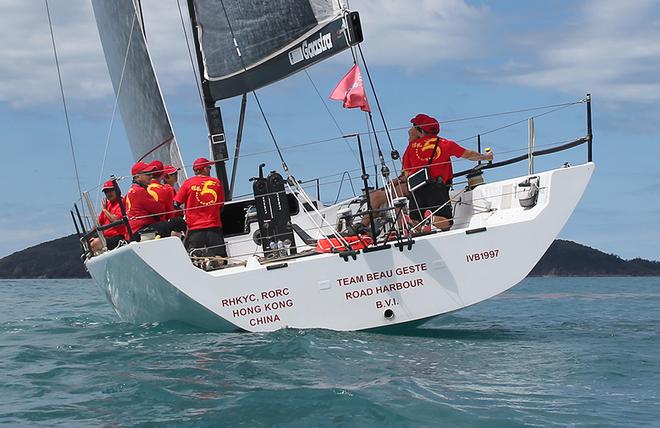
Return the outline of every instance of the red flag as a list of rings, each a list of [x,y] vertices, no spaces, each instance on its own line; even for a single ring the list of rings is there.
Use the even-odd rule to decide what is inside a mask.
[[[343,107],[348,109],[358,107],[363,111],[371,112],[367,99],[360,70],[357,64],[355,64],[339,83],[330,96],[330,99],[343,101]]]

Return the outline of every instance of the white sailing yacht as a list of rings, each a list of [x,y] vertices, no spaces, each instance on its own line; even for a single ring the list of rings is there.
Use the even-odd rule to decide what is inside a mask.
[[[455,183],[451,194],[455,224],[448,232],[433,231],[422,233],[399,220],[407,201],[389,190],[387,207],[370,207],[363,194],[328,206],[306,194],[283,160],[281,173],[262,174],[253,182],[254,196],[225,202],[222,214],[229,258],[227,266],[219,269],[205,269],[210,259],[191,257],[178,237],[136,241],[93,255],[85,243],[98,232],[85,230],[83,221],[77,221],[85,254],[85,265],[122,320],[141,323],[175,320],[214,330],[263,332],[287,328],[320,328],[345,331],[418,324],[436,316],[474,305],[508,290],[527,275],[554,240],[577,205],[593,173],[590,99],[587,95],[587,135],[557,147],[537,151],[531,145],[525,155],[457,173],[456,177],[469,176],[468,183]],[[235,0],[187,0],[208,127],[211,152],[227,194],[231,196],[235,183],[235,170],[229,180],[224,163],[230,159],[218,101],[243,95],[234,167],[238,158],[247,94],[347,49],[358,49],[363,37],[358,13],[341,7],[336,0],[284,0],[254,3]],[[137,8],[133,0],[93,0],[94,12],[121,113],[135,160],[150,161],[156,159],[182,167],[181,157],[149,55]],[[559,168],[494,182],[482,182],[486,170],[583,145],[588,147],[587,163],[575,166],[565,164]],[[371,242],[345,236],[353,221],[369,214],[376,238]],[[370,189],[363,160],[362,171],[366,194]],[[382,169],[385,182],[390,176]]]

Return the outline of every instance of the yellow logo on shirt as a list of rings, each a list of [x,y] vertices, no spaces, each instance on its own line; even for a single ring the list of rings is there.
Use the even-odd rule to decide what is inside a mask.
[[[213,180],[206,180],[200,185],[191,186],[191,190],[194,190],[197,201],[200,205],[207,206],[215,204],[217,202],[218,196],[216,191],[210,187],[214,187],[218,184]]]
[[[131,209],[131,200],[130,196],[132,195],[133,191],[132,187],[128,192],[125,198],[125,208],[127,213],[129,213]]]
[[[154,189],[161,187],[163,187],[159,184],[155,183],[148,184],[147,191],[152,198],[157,201],[159,200],[158,194],[157,193]]]
[[[437,137],[425,139],[423,142],[419,142],[415,144],[415,153],[417,157],[420,161],[428,162],[433,152],[433,150],[436,145]],[[441,154],[441,149],[439,144],[434,156],[433,160],[438,160]]]

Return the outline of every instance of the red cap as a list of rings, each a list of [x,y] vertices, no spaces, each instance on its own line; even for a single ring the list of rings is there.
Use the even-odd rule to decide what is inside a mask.
[[[102,190],[109,190],[107,189],[115,190],[114,185],[112,180],[109,180],[104,183],[103,182]]]
[[[171,165],[165,165],[163,168],[163,170],[164,174],[171,175],[177,172],[178,170],[179,169]]]
[[[152,170],[162,174],[163,169],[163,163],[159,160],[153,160],[153,161],[149,163],[149,166],[155,168]]]
[[[154,171],[154,169],[153,165],[144,163],[145,162],[139,161],[132,166],[131,171],[131,175],[135,175],[143,173],[148,173]]]
[[[436,119],[425,114],[419,114],[410,120],[413,125],[420,128],[425,132],[429,134],[438,134],[440,130],[440,124]]]
[[[193,170],[196,171],[207,166],[210,166],[214,164],[214,162],[207,160],[209,159],[203,158],[199,158],[194,161],[193,166]]]

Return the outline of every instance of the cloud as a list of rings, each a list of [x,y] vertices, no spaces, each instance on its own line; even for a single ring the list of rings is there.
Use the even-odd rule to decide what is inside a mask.
[[[6,103],[15,108],[22,108],[47,103],[58,103],[60,99],[57,75],[46,11],[44,2],[17,0],[4,0],[0,17],[0,38],[3,42],[0,46],[0,102]],[[65,2],[49,2],[67,102],[95,101],[113,94],[90,0],[69,0]],[[173,89],[188,85],[194,87],[195,82],[192,73],[175,0],[162,1],[143,1],[150,50],[162,83]],[[186,15],[185,2],[181,2]]]
[[[365,36],[365,45],[369,47],[369,62],[378,64],[402,67],[407,70],[414,71],[448,60],[457,61],[477,57],[482,53],[486,43],[490,19],[492,12],[484,6],[473,6],[462,0],[423,0],[414,2],[414,7],[409,1],[375,0],[358,0],[351,2],[351,7],[360,12]]]
[[[365,34],[365,51],[370,64],[387,66],[413,73],[435,70],[454,73],[453,80],[483,81],[546,89],[574,95],[589,91],[608,101],[650,104],[660,100],[660,4],[651,0],[624,2],[617,0],[590,0],[572,5],[569,13],[548,17],[552,25],[531,25],[540,17],[550,14],[551,5],[539,5],[533,8],[512,7],[496,3],[491,7],[470,3],[464,0],[351,0],[350,7],[360,11]],[[0,18],[0,100],[16,108],[47,102],[59,102],[57,80],[44,4],[19,0],[5,0]],[[97,100],[112,94],[111,88],[90,2],[83,0],[70,0],[66,2],[50,2],[67,97],[74,101]],[[182,31],[176,0],[142,0],[150,51],[166,96],[194,92],[195,81]],[[184,20],[188,25],[186,2],[182,2]]]
[[[509,46],[511,50],[506,61],[500,66],[497,73],[492,73],[492,69],[481,69],[481,77],[493,76],[493,80],[533,87],[546,88],[572,94],[588,92],[597,93],[600,98],[615,102],[635,102],[648,103],[660,100],[660,4],[650,0],[641,0],[633,2],[623,2],[616,0],[590,0],[581,5],[577,12],[582,18],[577,22],[570,20],[557,24],[557,28],[545,29],[539,32],[529,31],[516,34],[517,42],[512,42]]]
[[[55,64],[44,2],[38,2],[18,0],[4,0],[2,8],[2,14],[0,20],[0,59],[0,101],[8,104],[13,107],[22,107],[57,101],[60,97]],[[50,6],[66,94],[71,100],[96,99],[109,95],[111,91],[102,54],[98,48],[98,38],[92,16],[89,2],[81,0],[72,0],[65,2],[51,2]]]

